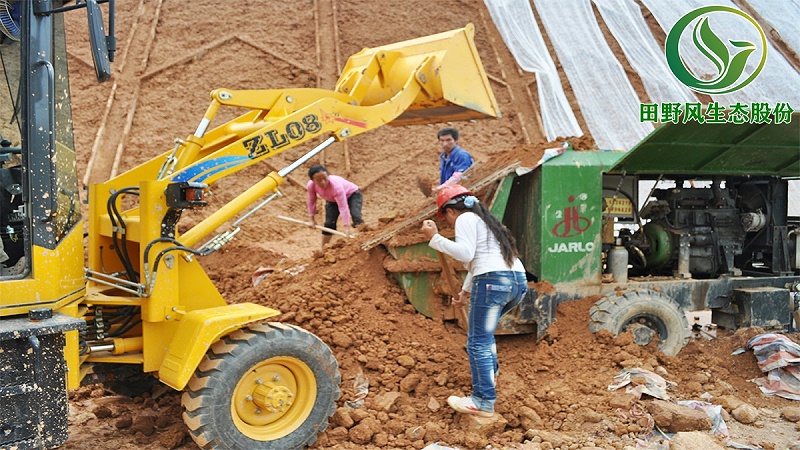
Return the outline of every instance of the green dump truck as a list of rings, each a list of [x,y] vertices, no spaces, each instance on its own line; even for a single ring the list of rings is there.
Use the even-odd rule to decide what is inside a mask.
[[[607,330],[615,334],[631,331],[637,343],[646,344],[657,338],[660,351],[674,355],[687,343],[690,333],[686,312],[710,309],[712,322],[727,329],[750,326],[769,328],[790,328],[800,297],[800,218],[790,215],[789,206],[800,203],[799,198],[790,198],[789,180],[800,178],[800,121],[796,113],[788,124],[702,124],[695,122],[663,124],[628,152],[570,150],[522,176],[511,167],[469,185],[514,234],[531,279],[552,283],[552,289],[531,289],[519,307],[502,319],[497,333],[534,333],[540,339],[553,322],[559,303],[595,295],[600,298],[590,310],[589,326],[592,331]],[[446,289],[441,289],[441,269],[434,264],[389,264],[385,265],[403,287],[415,309],[429,317],[455,318]],[[390,238],[381,242],[397,261],[435,261],[437,255],[423,242],[395,244]]]

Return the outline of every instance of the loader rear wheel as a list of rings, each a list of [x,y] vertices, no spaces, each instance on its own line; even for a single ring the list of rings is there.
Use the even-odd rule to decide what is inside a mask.
[[[187,386],[182,398],[184,410],[183,417],[193,439],[201,448],[274,450],[299,449],[314,443],[318,434],[327,427],[329,417],[334,413],[340,392],[338,365],[330,349],[316,336],[298,327],[276,323],[251,326],[233,333],[212,345]]]
[[[688,321],[679,304],[671,298],[658,292],[646,290],[621,291],[623,295],[604,297],[592,306],[590,310],[590,331],[594,333],[602,330],[606,330],[616,335],[628,330],[632,333],[637,344],[646,345],[653,339],[658,338],[658,350],[669,356],[675,355],[688,343],[689,337]]]

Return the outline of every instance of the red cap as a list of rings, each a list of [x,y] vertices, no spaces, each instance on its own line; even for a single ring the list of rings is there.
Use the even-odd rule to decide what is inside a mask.
[[[451,200],[461,195],[473,195],[471,191],[460,185],[451,185],[453,186],[448,186],[440,190],[437,195],[437,211],[439,216],[443,216],[443,207]]]

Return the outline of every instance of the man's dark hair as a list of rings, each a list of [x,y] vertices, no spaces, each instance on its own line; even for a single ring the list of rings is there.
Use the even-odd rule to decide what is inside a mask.
[[[313,179],[313,177],[316,173],[323,172],[328,173],[327,169],[324,165],[318,164],[311,166],[308,171],[308,175],[310,179]]]
[[[454,128],[443,128],[437,132],[437,138],[440,138],[445,135],[451,135],[456,142],[459,138],[459,131]]]

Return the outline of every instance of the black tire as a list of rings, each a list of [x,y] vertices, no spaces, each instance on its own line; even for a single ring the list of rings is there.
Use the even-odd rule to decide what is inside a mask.
[[[687,319],[680,305],[673,299],[658,292],[647,290],[628,290],[617,296],[604,297],[593,305],[590,310],[590,331],[595,333],[601,330],[606,330],[616,335],[629,329],[634,335],[634,340],[638,343],[644,345],[649,342],[648,333],[657,335],[659,340],[658,350],[669,356],[675,356],[689,341],[689,328]]]
[[[253,325],[231,334],[212,345],[185,389],[182,399],[184,420],[194,441],[203,449],[287,450],[303,448],[316,442],[318,433],[327,428],[329,418],[334,413],[340,393],[338,364],[331,351],[318,337],[298,327],[279,323]]]

